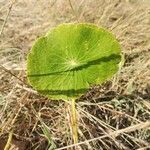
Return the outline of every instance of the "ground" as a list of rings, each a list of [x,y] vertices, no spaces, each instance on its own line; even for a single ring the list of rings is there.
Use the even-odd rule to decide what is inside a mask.
[[[62,23],[79,22],[85,22],[92,23],[105,28],[112,32],[116,36],[122,47],[122,52],[125,58],[124,64],[120,71],[112,80],[107,82],[102,85],[96,85],[90,88],[88,92],[76,101],[76,106],[78,118],[78,126],[79,142],[75,149],[90,150],[108,149],[109,150],[145,150],[150,149],[150,61],[150,0],[69,0],[42,0],[0,0],[0,93],[0,150],[6,149],[17,150],[25,150],[70,149],[74,149],[71,131],[70,118],[70,102],[50,100],[40,95],[30,87],[26,79],[26,56],[36,38],[44,34],[52,28]]]

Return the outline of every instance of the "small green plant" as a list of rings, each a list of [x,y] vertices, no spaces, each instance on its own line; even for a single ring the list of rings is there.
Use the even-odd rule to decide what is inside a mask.
[[[41,37],[36,41],[28,55],[27,64],[27,76],[30,83],[38,92],[48,97],[49,98],[57,100],[61,99],[65,100],[72,101],[72,119],[73,133],[74,143],[78,142],[77,127],[77,119],[75,105],[75,100],[87,91],[91,85],[103,83],[105,81],[111,79],[114,74],[118,71],[121,60],[121,49],[119,44],[113,35],[109,32],[104,29],[91,24],[82,23],[84,24],[63,24],[49,31],[45,36]]]

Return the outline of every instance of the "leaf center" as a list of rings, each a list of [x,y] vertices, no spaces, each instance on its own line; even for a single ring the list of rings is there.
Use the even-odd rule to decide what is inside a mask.
[[[79,65],[79,63],[75,60],[70,60],[68,63],[70,67],[75,67]]]

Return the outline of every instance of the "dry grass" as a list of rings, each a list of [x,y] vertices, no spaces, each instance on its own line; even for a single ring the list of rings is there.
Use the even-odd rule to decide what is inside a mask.
[[[122,50],[125,56],[125,63],[123,67],[113,80],[102,85],[94,86],[83,96],[77,102],[77,107],[79,127],[79,138],[78,149],[87,150],[106,150],[104,149],[113,150],[126,150],[130,149],[135,150],[145,150],[150,148],[150,70],[150,55],[150,5],[149,1],[127,0],[76,0],[67,1],[63,0],[43,1],[30,0],[22,1],[24,0],[8,1],[2,0],[0,3],[0,27],[1,31],[0,40],[0,93],[0,150],[3,150],[5,144],[11,141],[11,149],[27,150],[66,149],[70,149],[74,146],[70,129],[70,103],[62,101],[51,101],[41,96],[29,86],[26,80],[25,69],[26,55],[34,40],[39,36],[43,34],[51,28],[61,23],[68,22],[89,22],[102,26],[111,30],[120,42],[122,46]],[[9,136],[13,133],[13,137]]]

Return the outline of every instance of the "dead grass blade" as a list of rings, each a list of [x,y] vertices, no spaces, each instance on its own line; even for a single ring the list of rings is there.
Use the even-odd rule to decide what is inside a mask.
[[[131,132],[133,131],[142,129],[150,127],[150,121],[149,121],[135,125],[122,129],[112,132],[109,133],[109,136],[113,136],[117,137],[119,134]],[[80,142],[76,144],[69,145],[61,148],[55,149],[57,150],[61,150],[73,147],[84,144],[87,142],[89,143],[90,142],[102,139],[103,138],[108,137],[108,135],[103,135],[105,136],[102,136],[88,140],[81,142]]]

